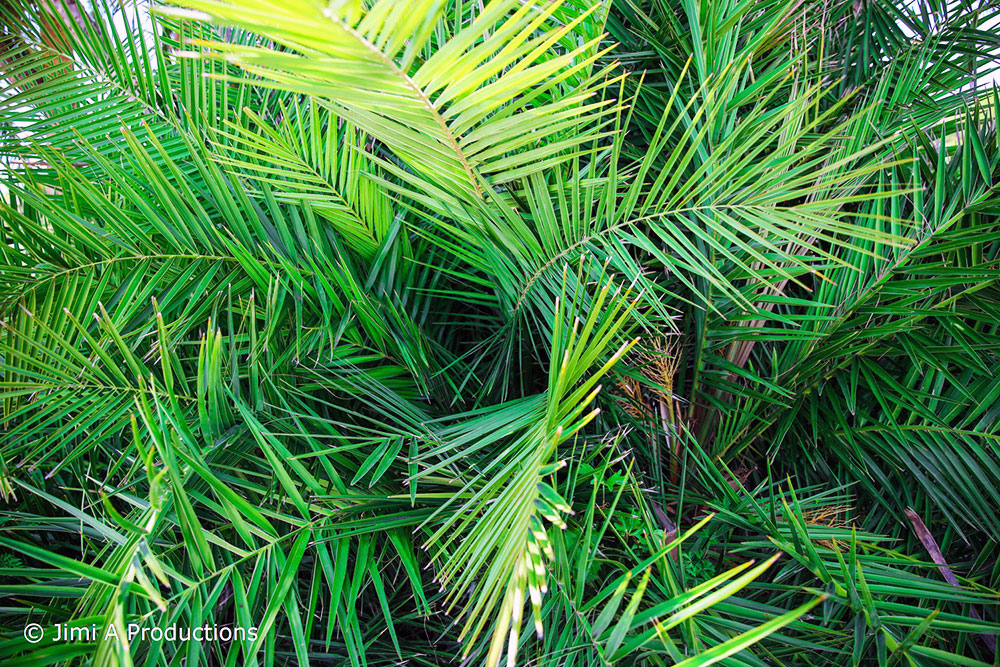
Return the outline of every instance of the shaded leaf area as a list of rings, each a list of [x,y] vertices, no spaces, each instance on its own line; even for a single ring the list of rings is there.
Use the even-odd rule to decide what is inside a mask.
[[[0,56],[0,655],[3,665],[733,665],[993,665],[997,659],[1000,510],[1000,153],[996,117],[1000,94],[975,82],[997,67],[1000,42],[986,27],[999,16],[991,3],[622,1],[360,2],[178,0],[175,4],[6,2]],[[102,641],[28,643],[21,629],[30,623],[97,629]],[[227,640],[181,641],[128,631],[207,626],[250,629]]]

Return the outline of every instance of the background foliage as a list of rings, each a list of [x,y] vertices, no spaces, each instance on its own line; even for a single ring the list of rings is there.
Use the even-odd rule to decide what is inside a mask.
[[[0,622],[3,665],[457,664],[606,665],[996,665],[1000,576],[1000,215],[997,92],[975,84],[997,66],[996,5],[958,0],[653,0],[332,1],[180,0],[179,7],[100,3],[4,3],[0,82],[0,398]],[[26,642],[20,631],[27,622],[106,627],[258,626],[258,639],[232,642]]]

